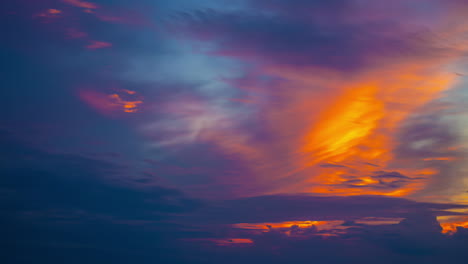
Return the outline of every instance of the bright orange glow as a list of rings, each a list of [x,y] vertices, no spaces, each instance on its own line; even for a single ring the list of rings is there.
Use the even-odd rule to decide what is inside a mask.
[[[293,237],[307,237],[311,235],[324,237],[328,237],[337,236],[338,233],[343,233],[348,227],[342,225],[343,221],[338,221],[292,221],[273,223],[244,223],[234,224],[233,227],[243,229],[250,230],[254,233],[264,233],[273,231],[275,232],[279,232],[285,235]]]
[[[439,171],[437,169],[431,168],[426,168],[424,169],[423,169],[416,171],[418,175],[433,175],[438,173]]]
[[[249,140],[249,136],[234,130],[208,133],[203,138],[212,141],[229,153],[238,154],[239,159],[250,165],[250,172],[261,185],[263,194],[284,193],[311,193],[323,195],[374,195],[405,196],[423,189],[434,175],[440,172],[435,167],[421,159],[409,160],[395,158],[394,151],[400,142],[396,141],[402,123],[419,108],[440,97],[443,92],[451,88],[456,78],[454,74],[441,70],[440,61],[420,60],[399,62],[360,74],[351,79],[346,79],[335,73],[321,73],[313,74],[307,70],[276,68],[266,69],[267,74],[278,75],[290,81],[288,85],[276,87],[278,96],[282,98],[281,107],[274,105],[265,105],[263,120],[273,136],[281,140],[267,144]],[[378,178],[378,172],[399,172],[404,178]],[[240,195],[251,195],[249,188],[245,187],[239,190]],[[314,91],[308,87],[327,87],[327,89]],[[261,88],[251,87],[255,93],[261,93]],[[256,96],[250,96],[253,104],[262,104],[255,101]],[[296,89],[294,94],[288,93],[292,85]],[[444,159],[447,163],[452,160]]]
[[[446,223],[441,223],[442,231],[442,233],[451,234],[456,232],[457,231],[457,227],[461,227],[468,228],[468,221],[464,221],[460,222]]]
[[[393,137],[401,122],[417,108],[434,99],[443,91],[450,87],[453,77],[447,74],[428,76],[422,67],[400,65],[400,70],[396,71],[391,69],[384,72],[369,73],[355,84],[351,83],[345,86],[343,94],[336,99],[321,115],[317,121],[313,124],[303,138],[303,143],[299,150],[304,158],[300,167],[304,170],[324,162],[331,164],[346,164],[346,166],[318,169],[318,175],[309,177],[306,181],[314,186],[306,191],[317,193],[328,193],[338,195],[360,195],[364,194],[377,195],[402,196],[409,194],[424,187],[423,183],[415,181],[409,181],[396,189],[378,188],[382,180],[369,177],[376,168],[371,166],[362,166],[363,162],[375,164],[384,170],[391,161],[395,162],[392,149],[397,145]],[[406,168],[404,161],[401,168],[391,168],[413,178],[420,175],[432,175],[438,172],[432,168]]]
[[[462,216],[439,216],[437,219],[439,222],[442,228],[442,233],[450,235],[456,233],[457,231],[457,227],[459,227],[468,228],[468,216],[464,215]],[[466,213],[466,209],[461,209],[457,210],[451,210],[455,212]]]
[[[261,230],[268,230],[271,228],[275,229],[284,228],[290,228],[293,226],[297,226],[301,228],[312,227],[310,226],[315,226],[319,229],[328,229],[333,227],[342,223],[342,221],[286,221],[288,222],[270,223],[242,223],[234,224],[233,227],[244,229]]]
[[[137,112],[137,106],[143,102],[141,101],[128,101],[124,100],[117,94],[112,94],[108,96],[111,98],[114,104],[122,106],[124,112],[132,113]]]
[[[427,161],[453,161],[457,159],[456,157],[434,157],[432,158],[425,158],[422,160]]]
[[[310,133],[305,136],[305,144],[300,151],[306,154],[313,153],[312,159],[310,164],[315,164],[330,157],[343,154],[347,152],[370,134],[377,127],[377,123],[383,116],[383,104],[375,99],[375,95],[376,87],[363,85],[363,87],[352,88],[332,105],[321,117]],[[371,153],[370,156],[378,155],[380,153]],[[335,161],[340,163],[340,160]]]

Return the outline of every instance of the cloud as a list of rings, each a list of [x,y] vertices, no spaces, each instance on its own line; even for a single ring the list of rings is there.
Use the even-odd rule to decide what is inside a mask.
[[[29,212],[48,213],[49,211],[80,212],[91,215],[106,215],[117,218],[123,218],[153,220],[158,219],[157,213],[174,213],[192,209],[198,202],[188,198],[181,192],[173,189],[157,186],[152,186],[141,189],[138,184],[138,178],[133,178],[121,175],[126,171],[125,166],[98,159],[94,159],[86,156],[56,153],[48,153],[41,150],[26,146],[14,139],[10,142],[6,142],[2,139],[2,153],[10,153],[3,159],[8,165],[2,167],[2,190],[10,194],[10,199],[3,205],[10,209],[3,213],[18,215]]]
[[[78,7],[89,9],[97,9],[98,7],[95,3],[83,1],[77,0],[61,0],[64,2],[71,5]]]
[[[247,100],[248,104],[240,104],[238,108],[251,110],[249,118],[239,122],[235,129],[229,128],[220,133],[214,130],[214,135],[222,140],[211,141],[213,145],[244,163],[250,175],[244,177],[256,179],[252,184],[246,184],[244,196],[290,192],[307,192],[334,195],[375,195],[404,196],[423,190],[434,171],[429,168],[415,167],[397,158],[394,152],[401,124],[421,107],[439,97],[454,85],[455,76],[443,70],[462,54],[457,46],[442,41],[438,36],[449,31],[450,39],[463,36],[445,27],[453,19],[441,12],[436,1],[425,5],[425,12],[417,11],[421,4],[408,5],[402,1],[377,5],[367,1],[334,1],[330,3],[322,1],[248,1],[244,9],[224,11],[209,9],[184,13],[173,19],[176,29],[183,31],[179,35],[204,47],[199,53],[230,58],[250,66],[243,68],[244,76],[226,80],[238,88]],[[396,172],[409,178],[374,177],[375,166],[387,172]],[[437,24],[427,18],[441,15],[441,21]],[[227,138],[236,144],[225,144]],[[338,164],[342,167],[323,164]]]
[[[200,222],[224,224],[245,223],[256,223],[294,221],[350,220],[354,220],[369,217],[401,218],[412,212],[429,212],[435,215],[449,215],[458,214],[445,210],[467,208],[464,205],[454,204],[421,203],[401,198],[394,198],[382,196],[358,196],[336,197],[320,197],[303,194],[305,195],[277,195],[253,197],[233,200],[229,200],[220,202],[201,210],[196,221]],[[250,212],[256,212],[254,215]]]
[[[139,110],[139,106],[143,103],[141,95],[136,94],[136,92],[124,89],[114,89],[114,92],[108,94],[97,91],[90,89],[81,89],[79,93],[80,98],[86,103],[101,113],[104,114],[112,115],[119,112],[130,113],[134,113]]]
[[[458,263],[466,260],[466,205],[456,203],[454,193],[467,194],[457,167],[463,165],[465,152],[453,120],[454,104],[441,97],[457,97],[462,110],[463,98],[447,93],[461,77],[452,69],[466,51],[465,1],[308,1],[253,0],[243,1],[177,1],[83,0],[43,1],[19,0],[8,4],[1,18],[5,41],[1,44],[2,64],[4,109],[0,126],[15,135],[0,133],[1,187],[0,245],[8,256],[6,262],[87,263],[382,263]],[[442,223],[443,235],[435,217]]]
[[[433,216],[423,214],[410,216],[405,220],[398,224],[371,226],[364,225],[359,227],[349,228],[347,232],[328,237],[318,236],[315,228],[305,228],[302,232],[309,232],[307,236],[292,234],[298,231],[296,226],[292,226],[289,230],[283,230],[270,228],[267,232],[249,236],[253,243],[245,247],[227,246],[211,246],[212,251],[223,252],[219,255],[212,255],[207,262],[214,262],[224,260],[235,262],[255,263],[260,262],[279,263],[291,262],[298,263],[308,263],[312,260],[330,263],[396,263],[437,263],[441,261],[452,263],[461,263],[467,257],[466,253],[462,248],[463,232],[459,232],[460,238],[441,235],[439,231],[440,227]],[[208,248],[205,253],[211,252]]]
[[[188,31],[200,39],[212,41],[219,44],[217,53],[226,56],[230,56],[260,63],[272,63],[277,65],[319,67],[347,71],[354,71],[368,68],[384,60],[388,62],[397,58],[415,58],[428,55],[433,56],[443,51],[440,47],[432,46],[431,35],[421,27],[405,28],[401,26],[389,16],[384,15],[372,5],[365,6],[357,1],[333,1],[329,3],[322,1],[295,1],[291,3],[283,1],[266,2],[260,1],[253,1],[253,8],[263,8],[265,12],[246,12],[226,13],[211,11],[192,13],[193,19],[187,22]],[[373,15],[379,18],[374,20]]]
[[[181,263],[197,263],[197,255],[210,263],[223,259],[248,263],[256,261],[306,261],[309,257],[331,263],[347,260],[368,263],[384,255],[388,261],[405,261],[409,259],[440,258],[448,256],[463,256],[464,228],[452,236],[442,236],[434,216],[455,214],[445,210],[467,208],[463,205],[427,203],[380,196],[316,197],[304,194],[264,196],[222,201],[202,201],[190,198],[180,191],[164,187],[138,188],[118,180],[123,168],[118,165],[81,156],[47,153],[8,139],[3,133],[2,151],[9,155],[1,155],[8,166],[2,168],[2,192],[7,197],[2,202],[2,227],[7,235],[0,241],[4,247],[20,249],[29,253],[15,258],[27,261],[32,259],[55,262],[61,257],[73,254],[79,260],[98,261],[104,258],[114,259],[116,263],[133,258],[147,263],[157,260],[177,261]],[[375,226],[353,225],[346,232],[326,231],[313,226],[302,227],[293,225],[287,229],[271,228],[265,232],[255,233],[230,226],[236,223],[278,222],[296,220],[357,220],[368,217],[406,218],[400,224]],[[376,175],[400,178],[405,177],[395,173],[380,173]],[[242,246],[234,241],[250,241]],[[324,235],[331,233],[335,236],[328,238]],[[351,246],[353,251],[342,251]],[[47,235],[35,236],[39,232]],[[97,250],[105,253],[92,253]]]
[[[112,43],[101,41],[90,41],[92,42],[85,47],[92,50],[93,50],[105,48],[112,47]]]
[[[463,145],[463,141],[458,132],[456,127],[451,125],[453,115],[449,113],[454,109],[450,103],[443,104],[438,100],[426,104],[422,109],[411,116],[401,124],[401,128],[397,136],[399,143],[395,149],[395,160],[407,163],[412,163],[414,167],[426,168],[427,174],[419,177],[426,177],[428,182],[425,189],[420,195],[426,195],[430,193],[433,195],[439,195],[442,193],[453,193],[449,196],[456,197],[465,190],[463,182],[463,177],[459,176],[461,172],[460,169],[465,159],[465,152],[461,145]]]

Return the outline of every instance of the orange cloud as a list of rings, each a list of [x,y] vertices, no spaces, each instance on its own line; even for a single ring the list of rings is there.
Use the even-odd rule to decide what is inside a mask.
[[[430,158],[425,158],[422,160],[427,161],[453,161],[457,159],[456,157],[432,157]]]
[[[110,97],[108,98],[112,99],[113,103],[121,106],[122,107],[124,112],[131,113],[137,112],[137,106],[143,102],[141,101],[126,101],[121,98],[120,95],[116,94],[112,94],[108,96]]]
[[[398,137],[404,121],[420,111],[422,107],[444,96],[445,92],[453,87],[457,77],[447,68],[460,58],[460,51],[468,48],[463,41],[450,46],[448,41],[440,44],[439,33],[448,40],[464,39],[464,31],[431,24],[431,34],[421,33],[424,44],[419,43],[419,35],[414,48],[424,52],[402,56],[398,53],[376,54],[368,58],[376,62],[372,67],[346,71],[333,68],[306,67],[302,64],[292,66],[272,60],[260,61],[245,83],[240,80],[237,84],[242,91],[244,99],[232,99],[231,101],[244,103],[245,108],[251,105],[255,108],[251,124],[261,132],[240,128],[236,125],[207,127],[200,124],[210,120],[224,120],[224,117],[211,118],[214,111],[200,111],[189,118],[193,128],[189,128],[190,140],[202,140],[212,143],[234,160],[244,165],[245,170],[234,177],[230,174],[218,175],[218,179],[234,186],[233,194],[245,196],[281,193],[311,193],[323,195],[377,195],[404,196],[414,194],[423,189],[440,173],[434,158],[423,156],[411,160],[400,158],[395,150],[400,143]],[[251,82],[256,77],[270,76],[277,81],[266,84]],[[441,156],[437,161],[449,163],[455,161]],[[243,59],[247,56],[256,57],[249,53],[238,55],[236,59]],[[408,32],[421,32],[419,27],[408,28]],[[327,167],[322,164],[336,164]],[[264,134],[269,140],[263,139]],[[407,36],[413,38],[413,33]]]
[[[276,140],[268,143],[254,140],[248,134],[233,130],[205,133],[204,139],[211,141],[247,164],[254,181],[249,180],[254,186],[245,186],[238,190],[240,195],[262,194],[307,192],[318,194],[343,195],[376,195],[405,196],[424,188],[432,176],[438,173],[437,169],[426,163],[417,164],[397,159],[394,154],[394,149],[398,144],[396,137],[402,122],[419,108],[440,96],[453,85],[455,76],[440,69],[443,61],[423,60],[417,61],[401,61],[381,68],[368,71],[350,78],[332,72],[314,73],[315,69],[306,69],[300,70],[274,66],[266,69],[266,74],[278,76],[289,81],[275,87],[275,96],[283,100],[278,103],[265,104],[260,115],[265,128]],[[376,171],[397,172],[402,175],[387,177],[375,174]],[[263,93],[263,88],[249,87],[256,93]],[[334,166],[320,166],[325,163],[338,165]],[[314,90],[309,87],[325,87]],[[252,102],[261,106],[261,102]],[[295,92],[289,93],[292,88]]]
[[[364,72],[355,74],[351,77],[337,72],[314,69],[302,69],[273,65],[263,69],[264,74],[278,77],[286,80],[272,87],[247,87],[243,90],[251,92],[252,103],[262,108],[259,115],[263,128],[276,140],[269,142],[256,140],[247,132],[239,131],[234,128],[218,131],[207,131],[202,139],[211,141],[231,155],[235,155],[249,170],[248,176],[249,186],[243,186],[234,192],[241,196],[248,195],[301,192],[328,195],[374,195],[407,196],[425,188],[439,172],[435,164],[419,158],[419,161],[399,159],[394,152],[399,143],[397,137],[403,122],[423,106],[440,97],[453,86],[457,76],[443,68],[454,60],[450,56],[442,58],[415,58],[389,62],[378,69],[370,69]],[[254,99],[263,96],[254,96],[263,93],[278,100],[265,104]],[[400,176],[375,175],[377,171],[390,172],[399,172]],[[442,162],[452,162],[452,159],[443,157],[436,159]],[[322,166],[322,164],[337,164],[337,166]]]
[[[293,226],[297,226],[301,228],[316,226],[318,230],[328,229],[333,228],[342,223],[342,221],[286,221],[288,222],[270,223],[242,223],[234,224],[233,227],[238,228],[244,229],[259,230],[265,230],[263,231],[269,230],[272,228],[276,229],[281,228],[290,228]]]
[[[134,100],[125,99],[124,95],[116,93],[108,94],[91,90],[81,90],[79,93],[80,98],[86,103],[101,113],[106,114],[111,114],[120,112],[129,113],[134,113],[138,111],[138,107],[144,102],[140,99]],[[136,95],[136,92],[127,90],[118,91],[122,92],[132,95]]]
[[[342,94],[330,104],[310,127],[303,137],[302,142],[299,146],[299,152],[302,156],[299,168],[305,170],[322,162],[345,164],[347,168],[319,169],[319,175],[307,177],[307,182],[313,185],[308,191],[319,193],[350,194],[383,194],[395,196],[406,195],[423,187],[420,183],[409,183],[397,189],[389,189],[371,188],[380,181],[367,177],[358,177],[360,188],[349,188],[342,184],[349,180],[350,168],[354,169],[354,174],[361,175],[366,175],[376,171],[375,167],[360,165],[366,162],[375,164],[382,168],[390,168],[415,177],[422,173],[421,168],[409,169],[404,164],[388,166],[396,161],[392,151],[399,142],[395,142],[395,136],[402,121],[420,107],[438,97],[440,93],[452,86],[454,76],[447,73],[434,71],[428,75],[427,65],[408,64],[404,63],[392,69],[368,73],[355,83],[343,84]]]
[[[250,233],[257,233],[278,232],[291,237],[308,237],[311,235],[324,237],[337,236],[337,234],[345,232],[343,231],[349,227],[342,225],[343,221],[286,221],[288,222],[272,223],[244,223],[234,224],[233,227],[242,229],[246,230],[250,230]]]
[[[450,218],[450,217],[443,219],[442,219],[440,224],[442,228],[442,233],[449,234],[453,234],[457,232],[457,227],[459,227],[468,228],[468,218],[467,216],[463,216],[461,217],[454,217]]]

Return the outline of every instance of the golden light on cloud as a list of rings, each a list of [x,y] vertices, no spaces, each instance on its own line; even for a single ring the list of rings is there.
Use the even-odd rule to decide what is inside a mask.
[[[132,113],[137,112],[137,109],[138,105],[142,103],[142,101],[127,101],[122,99],[120,95],[116,94],[112,94],[108,96],[110,98],[112,102],[111,104],[121,106],[123,111],[128,113]]]
[[[217,139],[218,143],[229,151],[236,153],[252,164],[251,168],[258,182],[268,181],[273,184],[267,193],[290,192],[305,192],[317,194],[344,195],[377,195],[404,196],[423,189],[432,176],[440,172],[431,164],[425,163],[417,164],[396,158],[393,150],[400,144],[396,139],[402,122],[418,109],[438,97],[452,86],[454,79],[453,75],[440,70],[438,62],[426,61],[427,65],[413,62],[402,62],[389,67],[364,73],[351,79],[344,79],[335,74],[313,74],[306,72],[273,69],[274,74],[279,74],[290,81],[290,86],[295,86],[298,92],[294,94],[287,93],[283,108],[266,108],[265,112],[267,123],[275,137],[283,139],[271,145],[255,144],[247,139],[241,140],[239,134],[232,135],[227,133],[217,138],[227,138],[231,141]],[[328,87],[319,94],[309,91],[311,87]],[[282,182],[282,186],[274,185],[274,181]],[[437,159],[449,163],[452,159]],[[399,175],[384,175],[398,171]],[[324,100],[313,100],[318,96]]]
[[[304,137],[305,145],[299,150],[306,155],[311,153],[311,164],[315,164],[318,162],[334,156],[339,156],[349,151],[372,133],[378,125],[378,121],[383,117],[383,104],[375,99],[375,87],[369,86],[364,86],[361,88],[352,88],[324,113],[308,134]],[[338,158],[335,162],[343,161]],[[370,153],[371,156],[375,154]]]
[[[264,230],[268,230],[271,228],[289,228],[295,225],[302,228],[306,227],[315,226],[320,227],[318,226],[330,225],[330,221],[286,221],[288,222],[268,223],[242,223],[234,224],[233,227],[235,227],[245,229]],[[340,222],[341,224],[341,221],[337,221]]]
[[[174,103],[178,111],[185,110],[189,113],[173,111],[166,116],[174,117],[149,125],[150,129],[181,129],[180,133],[171,133],[172,137],[157,146],[203,141],[216,145],[223,152],[243,165],[242,171],[225,172],[227,178],[237,173],[248,175],[250,184],[231,184],[240,187],[232,192],[239,196],[259,195],[263,194],[304,192],[320,195],[378,195],[401,196],[410,195],[424,188],[439,171],[435,163],[452,162],[457,158],[452,156],[422,157],[416,162],[400,159],[395,153],[395,148],[399,145],[398,134],[403,122],[423,106],[438,98],[453,85],[456,76],[444,68],[454,60],[448,56],[440,56],[436,50],[435,55],[426,57],[415,56],[388,58],[388,54],[372,55],[372,59],[381,63],[376,67],[367,67],[354,71],[342,71],[341,68],[280,64],[269,62],[255,70],[252,75],[271,76],[280,80],[272,83],[270,87],[258,87],[254,84],[239,88],[245,92],[239,99],[223,98],[234,103],[241,108],[250,106],[257,115],[252,119],[244,118],[244,109],[240,109],[241,115],[224,105],[213,107],[209,106],[212,102],[192,103],[183,101]],[[136,113],[143,102],[134,91],[123,89],[116,93],[83,92],[81,98],[98,111],[108,113]],[[78,0],[62,0],[67,4],[90,10],[106,8],[90,2]],[[112,47],[113,43],[88,39],[86,48],[94,50]],[[253,123],[258,121],[261,132],[244,129],[242,122],[247,119]],[[78,38],[86,37],[85,33],[71,30],[69,35]],[[260,140],[256,133],[268,135],[272,140],[267,142]],[[242,182],[244,176],[235,175],[241,178],[233,181]],[[387,175],[396,171],[399,175]],[[454,33],[446,32],[451,37]]]
[[[337,96],[333,103],[323,110],[317,122],[313,123],[302,138],[303,143],[299,145],[299,153],[303,154],[302,163],[298,166],[304,169],[316,166],[323,162],[342,165],[316,169],[317,174],[309,176],[306,182],[313,186],[305,191],[343,195],[356,195],[363,194],[399,196],[407,195],[425,186],[421,181],[409,181],[394,188],[381,188],[386,183],[381,179],[367,176],[378,170],[387,170],[398,171],[411,178],[417,177],[422,175],[429,176],[438,172],[433,168],[419,168],[405,164],[397,160],[393,153],[394,149],[398,144],[395,140],[396,133],[403,120],[411,115],[415,110],[438,97],[444,91],[450,88],[454,77],[448,74],[428,71],[427,66],[418,66],[401,64],[396,67],[368,73],[354,83],[343,84],[342,95]],[[362,166],[367,163],[377,166]]]
[[[460,217],[441,217],[441,222],[440,224],[442,228],[442,233],[448,234],[452,234],[457,232],[457,228],[459,227],[468,228],[468,216],[462,216]]]
[[[331,221],[290,221],[271,223],[242,223],[234,224],[232,227],[242,229],[251,233],[256,234],[271,232],[275,232],[280,233],[287,236],[300,238],[301,237],[309,237],[312,235],[314,236],[327,237],[335,236],[339,233],[343,232],[349,226],[344,226],[342,221],[336,220]]]
[[[345,78],[336,73],[312,74],[315,69],[301,71],[275,68],[267,69],[267,73],[278,75],[289,81],[287,85],[275,87],[275,93],[282,99],[281,104],[266,105],[262,113],[262,121],[272,136],[279,140],[266,144],[253,140],[249,135],[231,128],[224,130],[207,132],[203,138],[211,141],[229,153],[236,155],[247,164],[255,183],[262,184],[261,194],[288,193],[311,193],[319,195],[374,195],[405,196],[423,189],[440,170],[427,160],[420,158],[417,162],[401,159],[395,155],[395,148],[399,145],[398,136],[403,122],[423,106],[442,96],[443,92],[451,88],[455,80],[455,75],[443,70],[440,61],[423,60],[395,62],[391,65],[357,74],[351,78]],[[239,195],[252,195],[251,190],[258,192],[257,186],[241,188]],[[436,162],[453,162],[451,158],[435,157]],[[262,92],[260,88],[251,88],[255,94]],[[287,92],[293,86],[297,91],[292,94]],[[324,87],[321,89],[309,89],[309,87]]]

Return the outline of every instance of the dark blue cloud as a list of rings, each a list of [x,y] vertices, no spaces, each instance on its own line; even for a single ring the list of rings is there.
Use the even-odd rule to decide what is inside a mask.
[[[141,263],[216,263],[222,261],[228,263],[286,262],[307,263],[312,260],[335,264],[346,260],[350,263],[371,263],[383,257],[380,263],[404,263],[411,260],[420,263],[429,258],[440,261],[445,259],[457,263],[459,257],[465,257],[463,249],[466,241],[466,232],[462,229],[452,237],[441,235],[435,215],[452,214],[444,210],[465,207],[460,205],[448,204],[420,203],[404,199],[374,196],[354,197],[315,197],[307,195],[276,195],[224,201],[200,201],[189,197],[180,191],[164,187],[135,188],[129,181],[125,183],[113,180],[112,176],[121,174],[122,165],[75,155],[48,153],[22,144],[3,132],[2,149],[1,192],[4,197],[0,205],[2,216],[0,223],[3,235],[0,244],[7,250],[6,263],[61,263],[65,259],[72,263],[126,263],[134,261]],[[300,220],[352,220],[366,217],[398,217],[407,219],[396,225],[373,226],[349,224],[349,231],[327,239],[319,235],[325,233],[313,227],[303,229],[296,226],[291,227],[291,235],[286,235],[283,230],[271,229],[265,233],[254,233],[229,226],[234,223],[245,222],[249,223]],[[225,247],[197,242],[197,239],[222,239],[234,235],[251,239],[254,243],[246,247]]]
[[[0,227],[3,235],[0,242],[6,253],[7,263],[27,263],[33,261],[41,263],[56,262],[63,257],[73,263],[87,261],[93,263],[106,259],[124,263],[130,259],[148,256],[153,260],[161,257],[162,253],[156,253],[167,247],[176,250],[178,246],[171,245],[182,234],[178,225],[164,221],[174,215],[190,212],[201,206],[200,201],[188,197],[178,190],[156,186],[140,189],[133,186],[131,181],[121,182],[117,181],[124,166],[73,154],[51,153],[29,147],[13,139],[10,135],[2,132],[1,148],[2,166],[1,170],[0,191],[4,197],[0,204],[1,216]],[[186,234],[190,236],[190,230]]]
[[[412,212],[430,212],[434,215],[445,215],[458,214],[444,210],[467,208],[463,205],[453,204],[421,203],[401,198],[396,198],[381,196],[359,196],[337,197],[320,197],[308,195],[271,195],[224,201],[216,203],[211,206],[201,209],[195,217],[199,222],[203,222],[223,224],[245,223],[255,223],[314,220],[314,221],[327,220],[352,220],[369,217],[378,217],[401,218]],[[250,212],[256,212],[254,215]]]
[[[439,54],[443,50],[429,45],[427,39],[432,36],[420,28],[413,31],[406,31],[399,25],[399,21],[388,18],[376,21],[365,18],[366,12],[373,12],[355,1],[254,1],[252,9],[234,13],[214,11],[200,11],[181,17],[181,21],[186,20],[186,31],[202,40],[208,40],[219,44],[216,52],[228,56],[236,57],[260,63],[292,66],[296,67],[313,66],[354,72],[353,71],[374,66],[378,58],[383,59],[407,58],[418,56],[433,56]],[[260,8],[265,12],[255,12]]]

